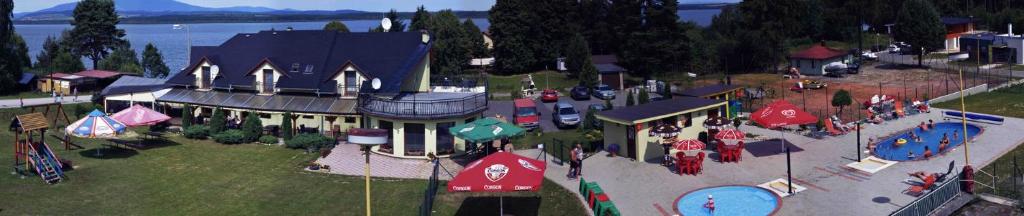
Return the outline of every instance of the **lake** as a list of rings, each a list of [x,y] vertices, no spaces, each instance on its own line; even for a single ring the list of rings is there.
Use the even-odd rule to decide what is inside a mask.
[[[137,51],[141,58],[142,51],[147,43],[153,43],[162,53],[166,63],[173,73],[185,67],[185,63],[187,56],[187,42],[185,29],[173,29],[172,25],[166,24],[122,24],[118,27],[125,30],[127,39]],[[192,43],[193,46],[217,46],[238,33],[253,33],[263,30],[276,29],[281,30],[291,27],[297,30],[310,30],[321,29],[328,21],[317,21],[313,22],[250,23],[212,23],[188,24]],[[47,25],[15,25],[16,32],[24,38],[29,48],[30,55],[33,59],[40,51],[47,36],[59,36],[62,30],[72,28],[66,24],[49,24]],[[720,12],[717,8],[707,10],[682,10],[678,12],[681,20],[694,22],[701,26],[709,25],[712,17]],[[344,22],[353,32],[364,32],[379,25],[379,20],[349,20]],[[481,29],[487,29],[490,25],[487,19],[483,18],[472,19]],[[82,58],[87,68],[91,68],[91,60]]]

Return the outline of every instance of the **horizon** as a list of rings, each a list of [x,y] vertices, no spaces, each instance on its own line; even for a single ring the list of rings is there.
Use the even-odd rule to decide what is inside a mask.
[[[341,10],[346,9],[373,12],[382,12],[394,9],[401,12],[414,12],[418,6],[422,5],[428,10],[432,11],[446,9],[465,11],[485,11],[495,4],[495,0],[435,0],[427,2],[415,0],[383,0],[369,4],[359,0],[304,0],[300,3],[278,0],[174,0],[176,1],[202,7],[218,8],[243,6],[264,7],[280,10],[288,9],[303,10]],[[43,0],[39,1],[16,1],[13,13],[33,12],[52,7],[58,5],[77,1],[79,0]],[[679,4],[737,3],[742,0],[680,0]]]

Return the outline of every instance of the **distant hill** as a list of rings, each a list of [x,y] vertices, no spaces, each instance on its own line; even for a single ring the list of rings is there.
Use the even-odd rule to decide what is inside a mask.
[[[678,7],[679,10],[693,10],[714,9],[721,9],[728,6],[736,4],[737,3],[693,3],[689,4],[680,4]]]
[[[121,16],[125,17],[148,16],[159,16],[171,14],[205,13],[218,12],[236,12],[265,13],[281,11],[284,12],[293,12],[296,10],[286,9],[278,9],[263,7],[241,6],[232,7],[216,8],[197,6],[173,0],[116,0],[115,7]],[[32,12],[17,13],[14,17],[16,21],[27,21],[31,22],[46,21],[70,20],[72,13],[78,2],[71,2]]]

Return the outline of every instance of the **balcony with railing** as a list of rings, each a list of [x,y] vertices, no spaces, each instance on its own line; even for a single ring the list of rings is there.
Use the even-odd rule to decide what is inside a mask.
[[[359,99],[358,111],[367,115],[390,118],[405,119],[430,119],[459,117],[482,113],[487,109],[488,101],[486,92],[422,92],[420,93],[407,93],[386,95],[378,94],[360,94]]]

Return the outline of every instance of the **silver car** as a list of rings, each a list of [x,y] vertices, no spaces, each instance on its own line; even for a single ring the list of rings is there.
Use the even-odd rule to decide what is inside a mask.
[[[598,84],[593,90],[592,96],[596,97],[603,100],[610,100],[615,99],[615,90],[608,85],[604,84]]]
[[[581,118],[579,113],[570,103],[564,102],[559,102],[554,105],[554,108],[552,114],[552,118],[556,126],[562,128],[562,127],[577,126],[581,122]]]

